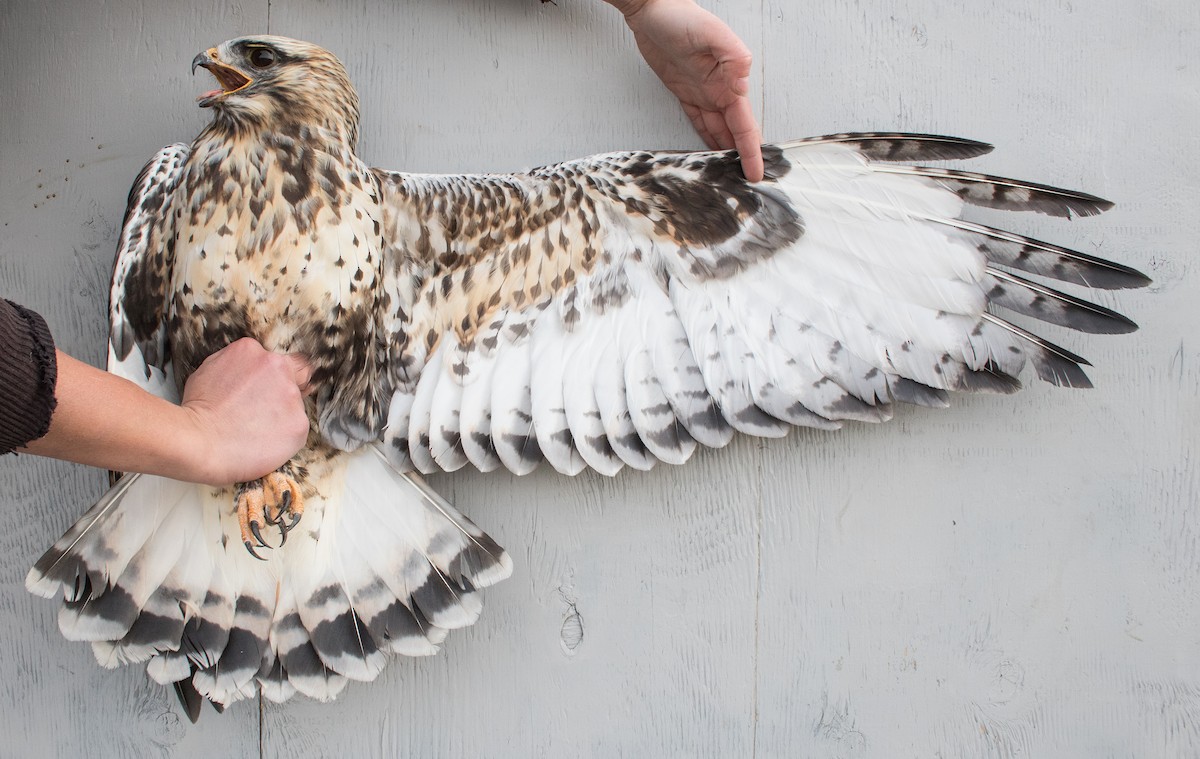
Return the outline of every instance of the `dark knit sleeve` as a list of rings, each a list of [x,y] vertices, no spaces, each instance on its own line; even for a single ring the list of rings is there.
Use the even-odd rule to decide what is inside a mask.
[[[55,395],[57,368],[54,343],[46,323],[39,314],[0,298],[0,454],[8,453],[46,434],[56,402]]]

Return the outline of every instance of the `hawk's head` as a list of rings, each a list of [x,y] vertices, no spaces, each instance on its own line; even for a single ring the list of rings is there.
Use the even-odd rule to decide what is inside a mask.
[[[209,69],[221,87],[205,93],[197,99],[201,107],[213,107],[217,124],[224,123],[237,129],[276,128],[288,124],[306,124],[330,127],[342,132],[353,144],[359,116],[357,95],[340,61],[326,50],[310,43],[278,36],[263,35],[232,39],[198,54],[192,61],[192,72],[198,67]]]

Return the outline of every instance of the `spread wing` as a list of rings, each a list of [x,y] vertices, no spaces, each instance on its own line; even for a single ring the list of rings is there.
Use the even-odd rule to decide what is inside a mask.
[[[171,235],[170,203],[190,151],[189,146],[181,143],[162,148],[142,169],[131,188],[118,245],[110,294],[110,327],[108,370],[132,381],[155,394],[175,402],[179,400],[166,339],[166,318],[175,242]]]
[[[737,432],[780,437],[793,424],[834,430],[847,420],[878,422],[890,418],[895,401],[944,407],[949,390],[1012,392],[1027,361],[1040,378],[1059,385],[1086,386],[1085,360],[1009,322],[1008,311],[1087,332],[1120,333],[1137,328],[1129,319],[1015,272],[1107,289],[1145,285],[1147,277],[1119,264],[959,219],[964,205],[1087,217],[1112,205],[1090,195],[954,170],[901,165],[893,162],[968,158],[991,150],[981,143],[926,135],[858,134],[814,138],[766,148],[766,181],[747,184],[732,153],[616,153],[512,175],[443,177],[377,171],[385,213],[384,235],[395,297],[387,448],[395,463],[428,472],[465,466],[529,473],[543,457],[559,472],[574,474],[589,466],[603,473],[686,461],[697,445],[722,446]]]

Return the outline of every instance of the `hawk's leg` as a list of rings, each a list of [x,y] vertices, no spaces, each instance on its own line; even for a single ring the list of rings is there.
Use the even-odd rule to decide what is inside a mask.
[[[236,507],[241,536],[246,550],[256,558],[263,559],[255,550],[255,546],[270,549],[263,537],[263,530],[269,525],[277,526],[280,533],[280,547],[285,543],[288,531],[295,527],[303,513],[303,497],[297,484],[298,476],[292,465],[288,463],[259,480],[239,484],[237,488]]]

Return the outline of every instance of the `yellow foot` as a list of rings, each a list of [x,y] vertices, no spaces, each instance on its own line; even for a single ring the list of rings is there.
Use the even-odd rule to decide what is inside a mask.
[[[266,560],[255,551],[255,544],[262,548],[271,548],[263,538],[262,531],[268,525],[276,526],[280,532],[280,547],[286,542],[287,533],[297,525],[303,515],[303,497],[289,467],[285,465],[282,469],[269,474],[257,481],[239,484],[236,504],[241,536],[246,550],[257,559]]]

